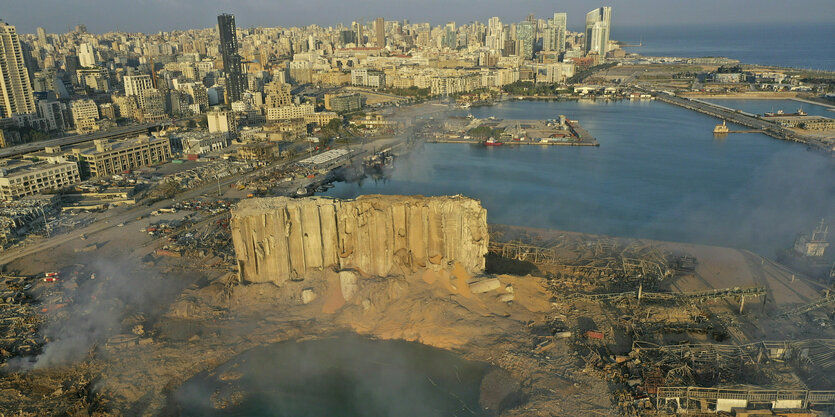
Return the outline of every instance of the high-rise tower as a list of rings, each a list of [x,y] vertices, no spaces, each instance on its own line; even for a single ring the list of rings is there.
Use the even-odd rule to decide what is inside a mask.
[[[47,44],[47,38],[45,30],[43,27],[38,27],[36,31],[37,32],[38,40],[40,44],[41,47],[45,47]]]
[[[585,34],[585,49],[586,53],[596,53],[602,57],[608,52],[608,47],[611,24],[611,7],[601,7],[587,13],[586,17]]]
[[[500,17],[490,17],[488,24],[488,30],[486,38],[486,46],[490,49],[496,51],[502,50],[504,46],[504,35],[503,26],[499,18]]]
[[[28,114],[36,112],[35,102],[28,72],[24,62],[24,58],[19,39],[14,26],[0,20],[0,118],[7,118],[17,114]]]
[[[79,58],[80,66],[87,68],[94,68],[96,65],[96,54],[92,44],[88,43],[83,43],[79,45],[77,54]]]
[[[549,35],[547,45],[543,45],[545,50],[560,52],[565,52],[567,20],[567,13],[554,13],[553,19],[549,19],[547,34]]]
[[[218,27],[220,39],[220,51],[222,55],[226,85],[227,95],[229,103],[239,101],[246,86],[246,80],[242,73],[241,62],[241,57],[238,53],[238,47],[234,14],[223,14],[218,16]]]
[[[356,46],[360,47],[365,45],[363,30],[364,23],[361,19],[359,22],[353,22],[352,25],[355,35],[354,34]]]
[[[534,44],[536,37],[536,24],[527,19],[526,21],[520,22],[516,27],[518,44],[517,55],[524,57],[524,59],[532,59],[533,55]]]
[[[377,18],[375,21],[375,36],[376,46],[383,49],[386,45],[385,32],[385,22],[383,18]]]

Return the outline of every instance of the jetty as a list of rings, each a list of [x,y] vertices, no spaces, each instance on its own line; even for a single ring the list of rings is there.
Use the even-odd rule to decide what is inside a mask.
[[[750,134],[754,130],[777,139],[796,142],[806,144],[812,148],[829,153],[833,152],[832,146],[827,144],[819,139],[808,135],[802,135],[754,114],[707,102],[702,100],[679,97],[665,92],[653,92],[653,96],[659,101],[685,108],[740,125],[751,128],[752,131],[743,131]],[[736,133],[730,131],[727,133]]]
[[[561,114],[557,119],[545,120],[489,119],[473,119],[463,118],[447,123],[445,133],[427,141],[431,143],[454,143],[473,144],[489,146],[516,146],[528,145],[551,146],[599,146],[599,142],[575,120],[571,120]]]

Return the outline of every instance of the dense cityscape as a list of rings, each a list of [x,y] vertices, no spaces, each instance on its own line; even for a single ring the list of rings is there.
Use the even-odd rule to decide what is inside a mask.
[[[835,260],[828,241],[835,131],[835,72],[747,63],[733,57],[643,55],[643,44],[618,40],[618,8],[603,6],[577,17],[561,11],[516,22],[500,18],[438,25],[377,17],[332,26],[252,27],[223,12],[205,28],[155,33],[89,33],[83,22],[67,33],[19,33],[12,21],[0,23],[0,415],[149,416],[212,415],[628,415],[834,416],[835,404]],[[669,171],[642,177],[619,168],[641,153]],[[697,194],[669,200],[660,189],[638,189],[640,182]],[[631,213],[654,205],[663,207],[644,220]],[[614,148],[619,162],[603,162]]]

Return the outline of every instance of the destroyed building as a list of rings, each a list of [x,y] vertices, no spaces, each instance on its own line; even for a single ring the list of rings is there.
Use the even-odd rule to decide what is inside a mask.
[[[280,283],[304,278],[307,273],[328,268],[355,269],[365,274],[383,276],[425,267],[442,268],[458,263],[469,273],[479,273],[484,270],[488,241],[486,211],[478,201],[461,196],[445,197],[395,196],[370,195],[351,200],[323,198],[292,199],[283,197],[242,201],[232,212],[232,235],[241,277],[244,281]]]

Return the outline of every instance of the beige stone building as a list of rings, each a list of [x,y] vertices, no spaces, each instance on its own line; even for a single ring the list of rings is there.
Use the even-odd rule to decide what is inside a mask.
[[[339,118],[338,114],[334,112],[315,112],[317,113],[308,114],[304,116],[305,122],[309,124],[314,123],[320,126],[324,126],[328,124],[331,120]]]
[[[96,130],[97,126],[96,121],[99,117],[99,112],[98,107],[94,101],[90,99],[83,99],[79,100],[76,100],[71,103],[71,112],[76,130],[81,133]]]
[[[207,113],[207,120],[209,133],[218,133],[223,134],[229,139],[236,137],[237,127],[234,113],[229,111],[212,111]]]
[[[96,140],[93,147],[78,149],[73,149],[73,153],[81,165],[82,173],[91,177],[97,177],[120,174],[125,171],[165,161],[171,158],[172,153],[169,138],[156,138],[145,136],[113,142],[109,142],[105,140]]]
[[[38,194],[44,191],[60,189],[75,184],[81,180],[78,166],[75,162],[67,161],[62,158],[53,162],[47,161],[36,162],[24,161],[9,161],[4,165],[0,167],[0,199],[5,201],[16,200],[22,197]]]
[[[304,118],[309,114],[313,114],[315,110],[313,104],[304,104],[300,105],[292,105],[274,108],[268,108],[266,113],[266,118],[268,121]]]

